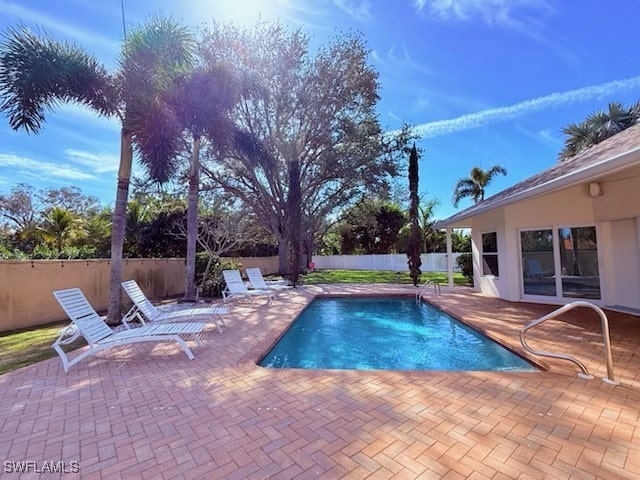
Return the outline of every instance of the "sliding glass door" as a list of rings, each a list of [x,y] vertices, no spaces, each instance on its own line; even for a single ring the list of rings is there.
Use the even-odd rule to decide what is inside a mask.
[[[522,286],[524,295],[564,298],[593,299],[601,299],[596,230],[595,226],[579,227],[561,227],[553,229],[526,230],[520,231]]]
[[[562,296],[572,298],[601,299],[597,249],[596,231],[595,227],[565,228],[558,229],[560,257],[562,277]]]
[[[523,279],[523,285],[524,293],[528,295],[556,296],[555,274],[555,270],[552,229],[538,230],[522,231],[520,234],[522,257]]]

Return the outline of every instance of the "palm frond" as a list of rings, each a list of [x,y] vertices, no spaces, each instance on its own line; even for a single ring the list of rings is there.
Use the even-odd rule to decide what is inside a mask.
[[[118,91],[105,68],[92,56],[73,44],[55,39],[45,34],[37,34],[25,28],[10,28],[5,34],[0,46],[0,95],[2,99],[0,110],[8,116],[11,128],[16,130],[22,128],[31,133],[38,133],[48,114],[60,103],[75,102],[88,106],[100,115],[108,116],[116,113],[118,105]]]
[[[472,197],[475,199],[478,194],[478,185],[474,183],[471,179],[463,179],[465,178],[459,180],[456,184],[454,188],[454,193],[452,201],[454,207],[458,208],[457,207],[460,201],[464,198],[468,197]]]
[[[134,132],[133,139],[136,150],[139,155],[141,163],[145,166],[151,179],[160,183],[168,181],[176,171],[178,163],[178,155],[182,148],[181,125],[174,111],[161,101],[157,100],[152,105],[147,105],[144,114],[136,121],[137,127]]]
[[[168,101],[175,110],[183,125],[194,137],[204,135],[219,149],[223,151],[231,147],[233,134],[235,127],[230,118],[230,113],[239,98],[239,92],[235,79],[228,69],[222,68],[210,71],[198,71],[181,77],[173,87]]]
[[[490,169],[486,171],[487,181],[488,184],[495,176],[499,174],[504,175],[502,176],[507,175],[507,171],[503,166],[499,165],[495,165],[490,168]]]
[[[193,66],[195,49],[195,41],[189,29],[172,19],[157,14],[148,22],[133,31],[127,38],[120,56],[120,63],[121,81],[125,95],[125,100],[128,110],[130,102],[137,103],[137,99],[153,96],[159,92],[165,92],[172,88],[177,77],[191,70]]]

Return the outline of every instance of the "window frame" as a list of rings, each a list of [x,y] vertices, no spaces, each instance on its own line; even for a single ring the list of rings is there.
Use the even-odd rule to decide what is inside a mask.
[[[499,266],[499,256],[498,239],[497,230],[488,230],[490,231],[481,232],[480,245],[481,243],[481,250],[480,254],[482,273],[481,277],[499,278],[500,271]],[[485,235],[491,235],[491,234],[495,235],[495,251],[485,251],[485,243],[484,239]],[[495,257],[495,262],[496,272],[494,273],[489,269],[487,273],[486,268],[485,256]]]

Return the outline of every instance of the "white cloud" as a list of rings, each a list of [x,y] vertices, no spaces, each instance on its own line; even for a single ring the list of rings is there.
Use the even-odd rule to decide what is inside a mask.
[[[555,134],[548,129],[543,129],[538,132],[538,135],[545,140],[551,143],[558,145],[562,145],[563,141],[562,143],[561,137],[557,134]]]
[[[24,7],[16,3],[8,1],[0,1],[0,14],[14,18],[19,21],[26,24],[35,24],[64,35],[84,46],[87,46],[95,50],[118,52],[121,46],[120,42],[113,39],[79,27],[76,25],[71,25],[41,11]]]
[[[548,0],[414,0],[413,5],[415,9],[419,14],[432,16],[447,21],[477,22],[481,21],[488,25],[511,29],[541,41],[546,39],[540,21],[541,17],[554,13],[554,9]]]
[[[479,18],[490,25],[501,25],[508,26],[520,22],[523,17],[527,17],[529,12],[537,14],[542,13],[548,14],[555,10],[547,0],[414,0],[414,8],[419,12],[426,12],[445,20],[452,20],[471,21]]]
[[[587,100],[601,98],[619,92],[626,92],[632,89],[640,89],[640,76],[613,81],[607,83],[585,87],[568,91],[555,93],[517,103],[513,105],[489,109],[474,113],[463,115],[453,119],[430,122],[414,127],[415,132],[425,138],[431,138],[445,135],[456,132],[502,122],[523,116],[532,113],[564,105],[572,104]]]
[[[390,110],[389,109],[388,114],[388,115],[393,119],[397,121],[403,121],[403,119],[397,115],[395,114]]]
[[[384,55],[375,50],[372,51],[372,56],[377,63],[386,70],[386,73],[394,73],[399,76],[406,77],[408,72],[424,75],[433,75],[434,71],[422,63],[414,59],[405,44],[399,48],[394,44]]]
[[[90,168],[93,172],[97,173],[116,172],[119,166],[119,158],[115,155],[104,153],[95,153],[72,149],[68,149],[64,151],[68,158],[73,162]]]
[[[8,154],[0,154],[0,167],[7,167],[12,169],[15,173],[41,177],[49,176],[75,180],[91,180],[97,177],[83,172],[70,165],[39,161],[24,157]]]
[[[81,104],[75,103],[62,103],[57,107],[57,111],[53,114],[66,115],[86,123],[90,122],[94,126],[120,132],[121,128],[121,125],[117,117],[108,117],[100,116],[95,112],[89,108]]]
[[[371,3],[367,0],[333,0],[335,5],[341,10],[349,15],[360,23],[365,23],[371,20],[372,16],[371,11]]]
[[[556,153],[562,145],[563,143],[559,135],[554,135],[549,129],[545,129],[538,131],[531,130],[515,122],[514,127],[518,132],[532,140]]]

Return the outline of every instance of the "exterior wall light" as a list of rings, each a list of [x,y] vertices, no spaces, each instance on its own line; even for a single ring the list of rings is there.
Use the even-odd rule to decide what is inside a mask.
[[[604,192],[603,191],[600,185],[600,183],[596,182],[591,182],[593,183],[589,183],[589,193],[590,197],[593,197],[602,196]]]

